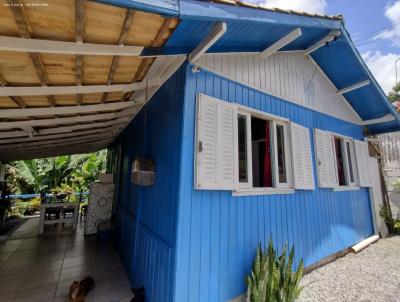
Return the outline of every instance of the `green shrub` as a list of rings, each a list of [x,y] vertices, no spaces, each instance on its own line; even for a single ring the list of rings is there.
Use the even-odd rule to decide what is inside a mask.
[[[287,248],[287,244],[285,244],[282,253],[279,257],[273,246],[272,240],[270,240],[268,249],[263,251],[260,246],[258,246],[253,265],[251,275],[247,277],[247,283],[248,287],[247,296],[247,302],[292,302],[299,296],[302,289],[299,284],[301,278],[303,273],[303,260],[301,260],[299,266],[295,272],[292,271],[292,267],[294,258],[294,247],[292,247],[288,258],[286,254]]]

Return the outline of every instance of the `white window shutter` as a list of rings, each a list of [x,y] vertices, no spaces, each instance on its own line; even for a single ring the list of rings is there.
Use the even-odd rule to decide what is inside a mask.
[[[297,189],[311,190],[315,189],[313,169],[309,129],[307,128],[292,122],[290,127],[291,127],[292,160],[294,182],[294,188]]]
[[[362,187],[371,187],[371,175],[369,165],[369,157],[368,144],[365,142],[357,140],[354,140],[357,168],[359,180],[359,185]]]
[[[330,133],[319,129],[315,129],[315,147],[316,161],[318,176],[318,183],[319,187],[326,188],[335,188],[338,186],[336,173],[335,160],[332,142],[332,137]]]
[[[196,163],[196,168],[195,187],[199,189],[224,190],[230,190],[235,189],[236,182],[235,173],[235,151],[236,146],[235,139],[236,119],[236,107],[229,103],[199,93],[197,101],[197,137],[195,149]]]

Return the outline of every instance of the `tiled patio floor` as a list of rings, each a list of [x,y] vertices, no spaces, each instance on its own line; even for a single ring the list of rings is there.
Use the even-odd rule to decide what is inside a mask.
[[[83,236],[83,224],[75,233],[59,235],[55,234],[49,236],[10,240],[0,246],[0,301],[4,302],[37,301],[43,302],[52,301],[67,301],[67,297],[71,283],[75,280],[80,280],[89,275],[93,277],[96,283],[95,288],[87,297],[85,301],[92,302],[107,302],[130,301],[131,295],[129,283],[119,258],[115,250],[105,248],[101,249],[97,247],[96,238]]]

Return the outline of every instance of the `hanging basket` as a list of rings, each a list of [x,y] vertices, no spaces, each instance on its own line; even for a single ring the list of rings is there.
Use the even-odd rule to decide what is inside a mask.
[[[138,185],[145,186],[149,186],[155,183],[155,165],[153,161],[149,159],[135,159],[132,164],[132,169],[131,182]]]

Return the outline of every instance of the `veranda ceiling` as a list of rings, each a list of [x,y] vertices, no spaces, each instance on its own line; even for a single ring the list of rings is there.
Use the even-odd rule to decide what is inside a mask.
[[[127,124],[150,97],[184,60],[183,56],[145,57],[140,56],[143,47],[162,47],[178,24],[178,19],[81,0],[51,0],[44,6],[30,6],[31,1],[14,1],[0,5],[0,161],[49,156],[98,150],[106,147]]]

